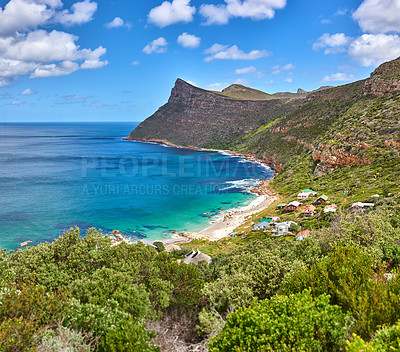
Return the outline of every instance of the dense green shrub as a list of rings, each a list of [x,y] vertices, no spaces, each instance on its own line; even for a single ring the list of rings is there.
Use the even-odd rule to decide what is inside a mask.
[[[254,303],[248,308],[240,308],[228,316],[226,324],[221,333],[213,339],[209,345],[210,352],[238,351],[336,351],[343,348],[348,328],[348,320],[338,306],[329,305],[329,296],[325,295],[313,298],[308,290],[301,293],[288,296],[276,296],[258,303]]]
[[[35,343],[47,326],[55,326],[62,318],[69,301],[68,297],[63,293],[55,293],[47,292],[43,286],[26,285],[17,290],[15,287],[1,287],[0,298],[0,343],[1,351],[29,351],[34,350]]]
[[[163,242],[157,241],[152,243],[154,244],[152,245],[156,246],[156,248],[158,252],[162,252],[165,251],[165,247]]]
[[[287,276],[280,292],[286,294],[299,292],[309,288],[314,297],[327,292],[331,297],[331,303],[338,305],[355,319],[354,331],[363,337],[368,337],[380,326],[384,324],[394,324],[400,317],[400,282],[398,274],[387,282],[384,276],[385,268],[375,261],[373,257],[356,248],[346,247],[337,247],[329,257],[313,265],[309,268],[304,268]]]

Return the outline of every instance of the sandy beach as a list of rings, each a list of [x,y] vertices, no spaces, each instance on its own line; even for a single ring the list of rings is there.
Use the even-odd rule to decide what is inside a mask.
[[[260,212],[268,207],[278,198],[270,191],[268,187],[270,180],[265,180],[256,188],[252,192],[258,195],[249,205],[228,210],[221,212],[219,216],[212,221],[216,221],[206,228],[198,232],[186,232],[180,233],[169,239],[163,241],[165,245],[169,245],[189,242],[193,239],[207,239],[215,241],[228,236],[246,221],[247,217]]]

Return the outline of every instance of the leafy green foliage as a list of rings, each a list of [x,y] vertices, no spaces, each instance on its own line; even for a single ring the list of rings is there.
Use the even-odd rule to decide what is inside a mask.
[[[1,287],[0,298],[0,341],[1,351],[35,351],[34,347],[37,339],[42,333],[46,326],[56,325],[62,317],[68,303],[68,297],[63,293],[48,293],[43,286],[24,285],[20,290],[13,287],[5,286]]]
[[[223,351],[333,351],[340,350],[344,343],[347,330],[347,319],[338,306],[329,305],[329,296],[323,295],[313,298],[308,290],[304,292],[287,296],[276,296],[258,303],[254,303],[248,308],[240,308],[228,316],[227,322],[221,333],[210,342],[209,346],[210,352]]]
[[[307,268],[302,269],[287,277],[281,291],[285,293],[300,292],[305,289],[310,289],[313,295],[317,296],[323,293],[328,293],[331,297],[331,303],[338,305],[351,314],[355,320],[354,331],[364,337],[368,337],[380,326],[384,324],[394,324],[400,317],[400,280],[398,275],[388,281],[384,278],[385,269],[380,264],[375,262],[374,258],[355,248],[338,247],[329,257]]]
[[[165,251],[165,247],[163,243],[164,242],[157,241],[153,243],[156,247],[158,252],[162,252]]]
[[[158,254],[154,248],[141,243],[130,245],[124,243],[117,246],[111,246],[111,241],[94,230],[89,230],[85,237],[81,237],[78,228],[71,230],[52,243],[45,243],[7,255],[3,254],[0,261],[1,284],[0,289],[0,318],[2,322],[0,337],[11,345],[21,346],[21,350],[33,349],[42,331],[62,320],[65,326],[76,331],[82,331],[94,338],[99,351],[114,351],[121,350],[119,346],[126,346],[126,351],[153,351],[157,350],[149,341],[155,335],[146,330],[145,321],[158,318],[167,308],[179,306],[189,310],[196,310],[201,301],[201,291],[204,281],[200,270],[196,267],[177,263],[165,252]],[[69,292],[68,296],[60,292]]]

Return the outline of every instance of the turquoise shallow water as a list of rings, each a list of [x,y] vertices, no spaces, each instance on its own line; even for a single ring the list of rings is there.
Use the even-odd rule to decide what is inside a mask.
[[[248,193],[248,186],[265,177],[272,177],[273,171],[260,165],[216,152],[207,152],[161,146],[156,144],[122,141],[137,124],[133,123],[82,123],[78,124],[0,124],[0,248],[17,249],[22,241],[31,240],[33,245],[45,241],[51,241],[71,226],[79,226],[83,232],[92,226],[101,229],[106,233],[116,228],[132,239],[163,239],[171,237],[172,231],[197,231],[209,225],[211,215],[216,215],[221,210],[248,204],[255,196]]]

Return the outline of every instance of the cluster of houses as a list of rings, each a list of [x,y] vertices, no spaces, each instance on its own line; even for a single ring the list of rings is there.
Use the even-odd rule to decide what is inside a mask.
[[[282,203],[277,206],[278,210],[282,209],[286,212],[293,212],[301,209],[301,216],[306,217],[310,217],[315,215],[316,209],[316,205],[321,205],[329,203],[329,198],[325,195],[317,196],[317,192],[316,192],[311,189],[301,190],[297,197],[297,200],[289,203]],[[336,204],[330,204],[325,206],[323,213],[336,212],[337,208]],[[303,205],[301,202],[308,199],[312,197],[317,197],[312,204],[307,204]]]
[[[290,232],[290,228],[292,224],[296,226],[298,225],[295,222],[291,221],[283,222],[279,222],[279,217],[268,217],[266,218],[260,219],[259,223],[253,226],[253,230],[255,231],[266,230],[271,230],[271,231],[273,235],[281,236],[286,234]]]
[[[292,233],[290,230],[292,226],[297,227],[297,223],[292,221],[280,222],[278,217],[268,217],[260,220],[259,224],[254,225],[253,229],[254,231],[267,230],[271,230],[271,235],[281,236]],[[296,241],[302,240],[309,236],[310,232],[307,230],[299,232],[296,236]]]
[[[282,203],[277,206],[277,210],[282,210],[286,213],[297,211],[301,211],[301,217],[305,218],[314,216],[316,214],[317,206],[324,205],[323,213],[335,213],[337,210],[337,204],[330,204],[329,197],[323,194],[323,195],[318,196],[316,192],[311,189],[304,189],[297,196],[297,200],[287,203]],[[263,231],[267,230],[271,232],[272,235],[282,236],[291,233],[290,229],[294,224],[293,228],[298,226],[294,221],[279,222],[279,217],[267,217],[260,220],[257,224],[253,226],[253,231]],[[355,213],[362,213],[365,209],[373,207],[375,203],[368,203],[356,202],[351,205],[350,210]],[[296,240],[301,240],[309,236],[310,232],[307,230],[299,232],[296,236]],[[315,198],[312,204],[303,204],[302,202],[315,197]]]

